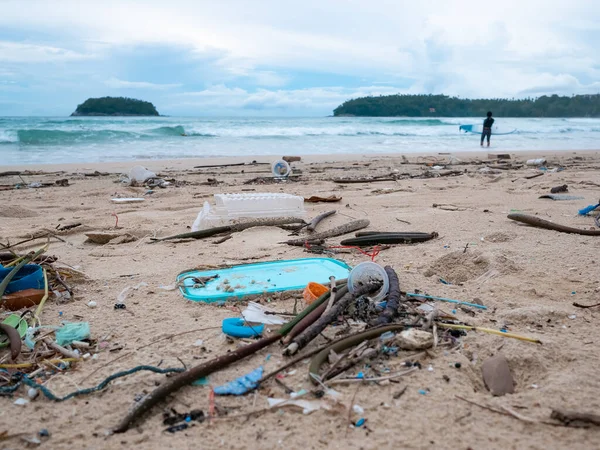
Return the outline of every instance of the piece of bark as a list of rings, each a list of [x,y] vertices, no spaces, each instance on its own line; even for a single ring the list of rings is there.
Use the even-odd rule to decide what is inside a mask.
[[[514,393],[514,381],[507,361],[503,354],[499,354],[484,361],[482,368],[483,381],[490,392],[495,396],[502,396],[508,393]]]
[[[300,162],[301,161],[301,157],[299,156],[284,156],[282,159],[288,163],[296,162]]]
[[[389,282],[389,289],[386,307],[379,316],[376,321],[376,325],[382,325],[390,323],[398,313],[398,311],[400,304],[400,299],[401,293],[398,275],[391,266],[385,266],[384,269],[388,276]]]
[[[367,219],[359,219],[320,233],[311,234],[309,238],[295,239],[282,242],[289,245],[303,245],[308,240],[312,241],[316,240],[325,239],[342,235],[350,233],[367,227],[371,222]]]
[[[600,236],[600,230],[594,230],[580,229],[559,224],[554,223],[540,218],[539,217],[520,213],[514,213],[507,216],[509,219],[524,223],[535,227],[567,233],[584,235],[595,236]]]
[[[329,203],[332,202],[338,202],[342,200],[342,197],[337,197],[334,195],[332,195],[328,197],[312,196],[303,200],[306,202],[314,203],[323,202]]]

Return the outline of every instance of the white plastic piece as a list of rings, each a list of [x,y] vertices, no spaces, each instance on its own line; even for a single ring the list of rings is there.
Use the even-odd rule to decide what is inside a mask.
[[[111,199],[113,203],[136,203],[145,201],[145,199],[143,198],[114,198],[112,199]]]
[[[207,202],[205,202],[192,227],[192,231],[198,231],[214,227],[230,225],[235,222],[240,222],[246,219],[288,217],[303,218],[306,213],[304,207],[304,197],[281,193],[247,193],[237,194],[214,194],[215,206],[213,207]]]
[[[546,159],[544,158],[537,158],[535,159],[531,159],[526,161],[526,165],[531,166],[538,166],[546,164]]]
[[[29,388],[27,392],[28,397],[31,399],[35,399],[39,394],[39,390],[38,390],[34,388]]]
[[[137,290],[141,287],[145,287],[149,285],[145,282],[141,282],[136,285],[127,287],[120,292],[117,298],[117,303],[122,304],[123,304],[129,295],[129,291]]]
[[[384,300],[389,290],[389,278],[383,267],[373,262],[362,262],[352,269],[348,276],[347,283],[350,293],[354,294],[359,286],[366,283],[379,280],[383,283],[382,287],[375,295],[371,296],[372,302],[378,302]]]
[[[29,401],[23,398],[19,398],[15,400],[14,404],[16,405],[23,406],[29,403]]]
[[[129,184],[134,185],[137,183],[142,183],[150,178],[156,178],[156,174],[153,172],[148,170],[142,166],[138,165],[133,167],[130,171],[129,176]]]
[[[313,401],[296,399],[292,400],[276,398],[267,398],[268,403],[270,408],[288,406],[294,406],[302,409],[304,414],[309,414],[320,409],[329,410],[332,408],[326,403],[318,400]]]
[[[265,313],[270,310],[255,302],[250,301],[247,308],[242,311],[242,315],[247,322],[256,323],[262,323],[268,325],[279,325],[283,324],[288,321],[282,317],[277,315],[267,314]]]
[[[87,306],[91,308],[96,308],[97,306],[97,302],[92,300],[93,301],[88,302]]]
[[[353,410],[356,414],[361,415],[365,414],[364,413],[364,410],[360,405],[356,404],[353,405]]]
[[[276,160],[271,164],[272,173],[274,177],[281,178],[288,177],[292,172],[290,165],[284,160]]]

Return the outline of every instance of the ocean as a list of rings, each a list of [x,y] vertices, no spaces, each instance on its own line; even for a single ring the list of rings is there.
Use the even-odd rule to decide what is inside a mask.
[[[460,133],[459,125],[483,122],[481,118],[372,118],[346,117],[278,118],[104,117],[0,117],[0,165],[124,161],[147,159],[167,159],[258,155],[361,154],[478,151],[479,135]],[[496,124],[503,129],[517,129],[513,134],[492,136],[492,151],[547,150],[594,150],[600,148],[600,119],[571,118],[559,119],[533,118],[496,118]]]

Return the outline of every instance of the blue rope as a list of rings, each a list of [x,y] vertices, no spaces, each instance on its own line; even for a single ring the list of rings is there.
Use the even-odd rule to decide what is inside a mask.
[[[0,387],[0,394],[9,394],[13,392],[23,383],[28,386],[38,389],[49,399],[53,401],[61,402],[80,395],[84,395],[99,391],[105,388],[111,381],[143,370],[161,374],[174,373],[179,373],[186,370],[182,368],[169,368],[163,369],[152,366],[143,365],[132,368],[126,371],[122,371],[111,375],[99,384],[97,386],[80,390],[73,392],[63,397],[58,397],[51,392],[48,388],[35,382],[24,374],[19,374],[22,380],[15,385],[8,387]]]

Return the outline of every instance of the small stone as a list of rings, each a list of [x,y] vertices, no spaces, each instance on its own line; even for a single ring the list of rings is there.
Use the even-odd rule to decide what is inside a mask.
[[[413,328],[406,330],[402,331],[397,337],[397,342],[399,347],[404,350],[421,350],[429,348],[433,346],[434,337],[432,333],[420,330]]]
[[[92,300],[93,301],[88,302],[87,305],[88,307],[92,308],[96,308],[97,306],[97,302]]]
[[[27,392],[27,394],[30,399],[34,399],[39,395],[39,391],[37,389],[33,388],[29,388]]]
[[[507,361],[503,354],[499,354],[483,362],[482,370],[483,381],[490,392],[495,396],[502,396],[508,393],[514,393],[514,381]]]

